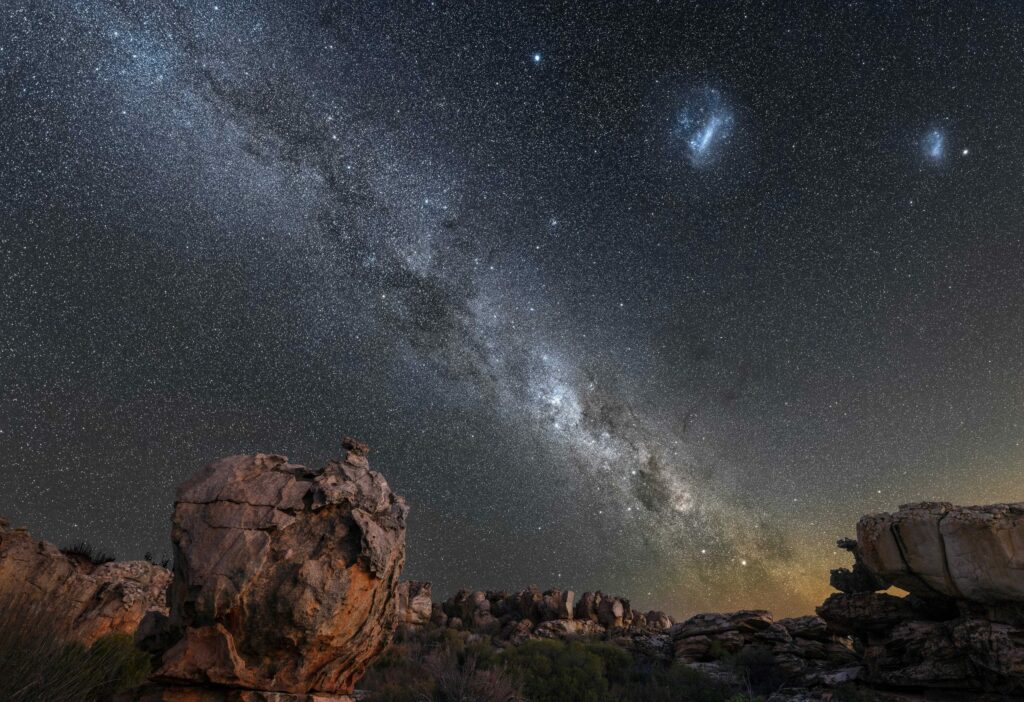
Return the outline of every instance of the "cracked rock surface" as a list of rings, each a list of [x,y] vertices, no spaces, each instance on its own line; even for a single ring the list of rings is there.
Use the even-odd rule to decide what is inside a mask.
[[[149,612],[166,613],[164,593],[172,576],[167,569],[145,561],[111,562],[96,565],[82,557],[63,553],[55,545],[34,539],[25,529],[12,529],[5,520],[0,519],[0,606],[44,607],[57,629],[87,646],[108,633],[133,634],[144,616]]]
[[[405,554],[406,503],[392,492],[383,476],[369,469],[364,452],[350,445],[346,458],[316,470],[288,463],[284,456],[261,454],[232,456],[213,463],[179,487],[173,516],[174,580],[169,591],[170,617],[161,627],[172,642],[152,679],[164,684],[296,694],[341,695],[349,693],[371,659],[383,650],[395,626],[395,593]]]
[[[865,564],[889,583],[923,597],[942,596],[990,604],[1012,601],[1024,601],[1024,503],[968,507],[954,506],[948,503],[919,503],[902,506],[897,512],[872,514],[861,518],[857,527],[858,542]]]
[[[858,522],[856,547],[850,549],[877,584],[873,589],[880,590],[892,585],[909,593],[906,597],[854,588],[832,595],[817,611],[836,631],[851,635],[863,657],[865,682],[896,687],[980,690],[1024,695],[1024,503],[961,507],[947,503],[929,502],[904,505],[896,512],[866,515]],[[871,578],[857,578],[858,584]]]

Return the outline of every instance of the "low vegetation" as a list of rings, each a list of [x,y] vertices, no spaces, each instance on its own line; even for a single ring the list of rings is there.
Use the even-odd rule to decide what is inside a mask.
[[[88,648],[67,638],[66,634],[48,613],[44,603],[20,598],[7,597],[0,601],[0,700],[7,702],[100,702],[119,692],[141,684],[150,671],[149,657],[135,648],[131,637],[123,634],[110,634],[99,639]]]
[[[85,541],[82,541],[74,544],[62,547],[60,551],[66,555],[71,556],[78,556],[90,562],[94,565],[101,565],[115,560],[115,557],[102,551],[97,550],[93,545]]]
[[[740,685],[724,684],[695,669],[679,663],[670,665],[638,658],[616,645],[594,641],[530,640],[518,646],[499,649],[486,637],[473,637],[453,629],[428,629],[401,633],[385,653],[377,659],[358,687],[369,692],[369,702],[745,702],[764,699],[753,689],[769,683],[759,666],[764,660],[748,656],[733,662]]]

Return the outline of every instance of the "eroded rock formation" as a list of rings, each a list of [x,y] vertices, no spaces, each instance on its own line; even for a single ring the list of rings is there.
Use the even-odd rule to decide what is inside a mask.
[[[330,699],[349,693],[370,660],[386,646],[396,623],[396,589],[405,554],[406,503],[392,493],[384,477],[368,468],[365,445],[348,440],[346,458],[316,470],[288,463],[284,456],[264,454],[234,456],[214,462],[178,488],[171,533],[175,549],[174,580],[170,590],[170,616],[165,622],[151,621],[139,634],[153,648],[167,647],[152,680],[158,683],[138,693],[138,699],[155,700],[283,700]]]
[[[897,512],[867,515],[858,522],[856,543],[849,546],[866,578],[832,578],[841,591],[831,596],[817,611],[834,630],[851,635],[863,657],[865,682],[898,687],[980,690],[1024,694],[1024,504],[1002,504],[978,507],[956,507],[946,502],[903,505]],[[910,593],[904,598],[876,591],[892,585]]]
[[[430,621],[433,608],[431,583],[423,581],[401,581],[398,586],[396,592],[396,610],[399,623],[408,626],[420,626],[426,624]]]
[[[65,553],[52,544],[34,539],[25,529],[13,529],[5,520],[0,519],[0,602],[4,606],[30,607],[41,605],[52,618],[56,629],[88,646],[107,633],[124,633],[132,636],[146,612],[166,613],[165,592],[172,577],[167,569],[146,561],[112,562],[94,564],[87,558]]]

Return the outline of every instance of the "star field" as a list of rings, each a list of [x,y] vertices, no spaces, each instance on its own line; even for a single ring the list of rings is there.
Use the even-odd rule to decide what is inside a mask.
[[[604,589],[672,612],[764,606],[782,614],[809,612],[827,591],[828,569],[847,560],[833,546],[862,513],[928,498],[970,503],[1019,500],[1024,416],[1024,289],[1021,285],[1024,145],[1021,8],[999,1],[976,7],[858,3],[780,8],[773,3],[413,3],[252,1],[14,0],[0,8],[0,450],[0,514],[58,544],[86,539],[122,557],[167,553],[173,487],[209,460],[235,452],[275,451],[312,466],[339,452],[343,433],[369,442],[372,462],[411,503],[407,576],[431,580],[440,594],[460,586]]]

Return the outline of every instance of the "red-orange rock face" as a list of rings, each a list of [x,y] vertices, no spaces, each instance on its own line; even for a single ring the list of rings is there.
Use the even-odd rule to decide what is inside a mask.
[[[64,554],[55,545],[34,539],[24,529],[12,529],[0,519],[0,599],[22,606],[42,606],[53,619],[56,629],[87,645],[109,633],[133,634],[146,612],[154,610],[166,613],[165,592],[171,579],[170,571],[146,561],[112,562],[96,565],[86,559]]]
[[[235,456],[215,462],[178,488],[171,535],[175,548],[175,576],[170,593],[170,628],[182,636],[165,654],[153,679],[179,685],[216,685],[250,690],[338,695],[349,693],[369,662],[386,646],[395,626],[395,592],[404,558],[406,506],[381,475],[370,470],[364,456],[351,450],[344,462],[333,461],[319,472],[288,463],[285,457],[263,454]]]

